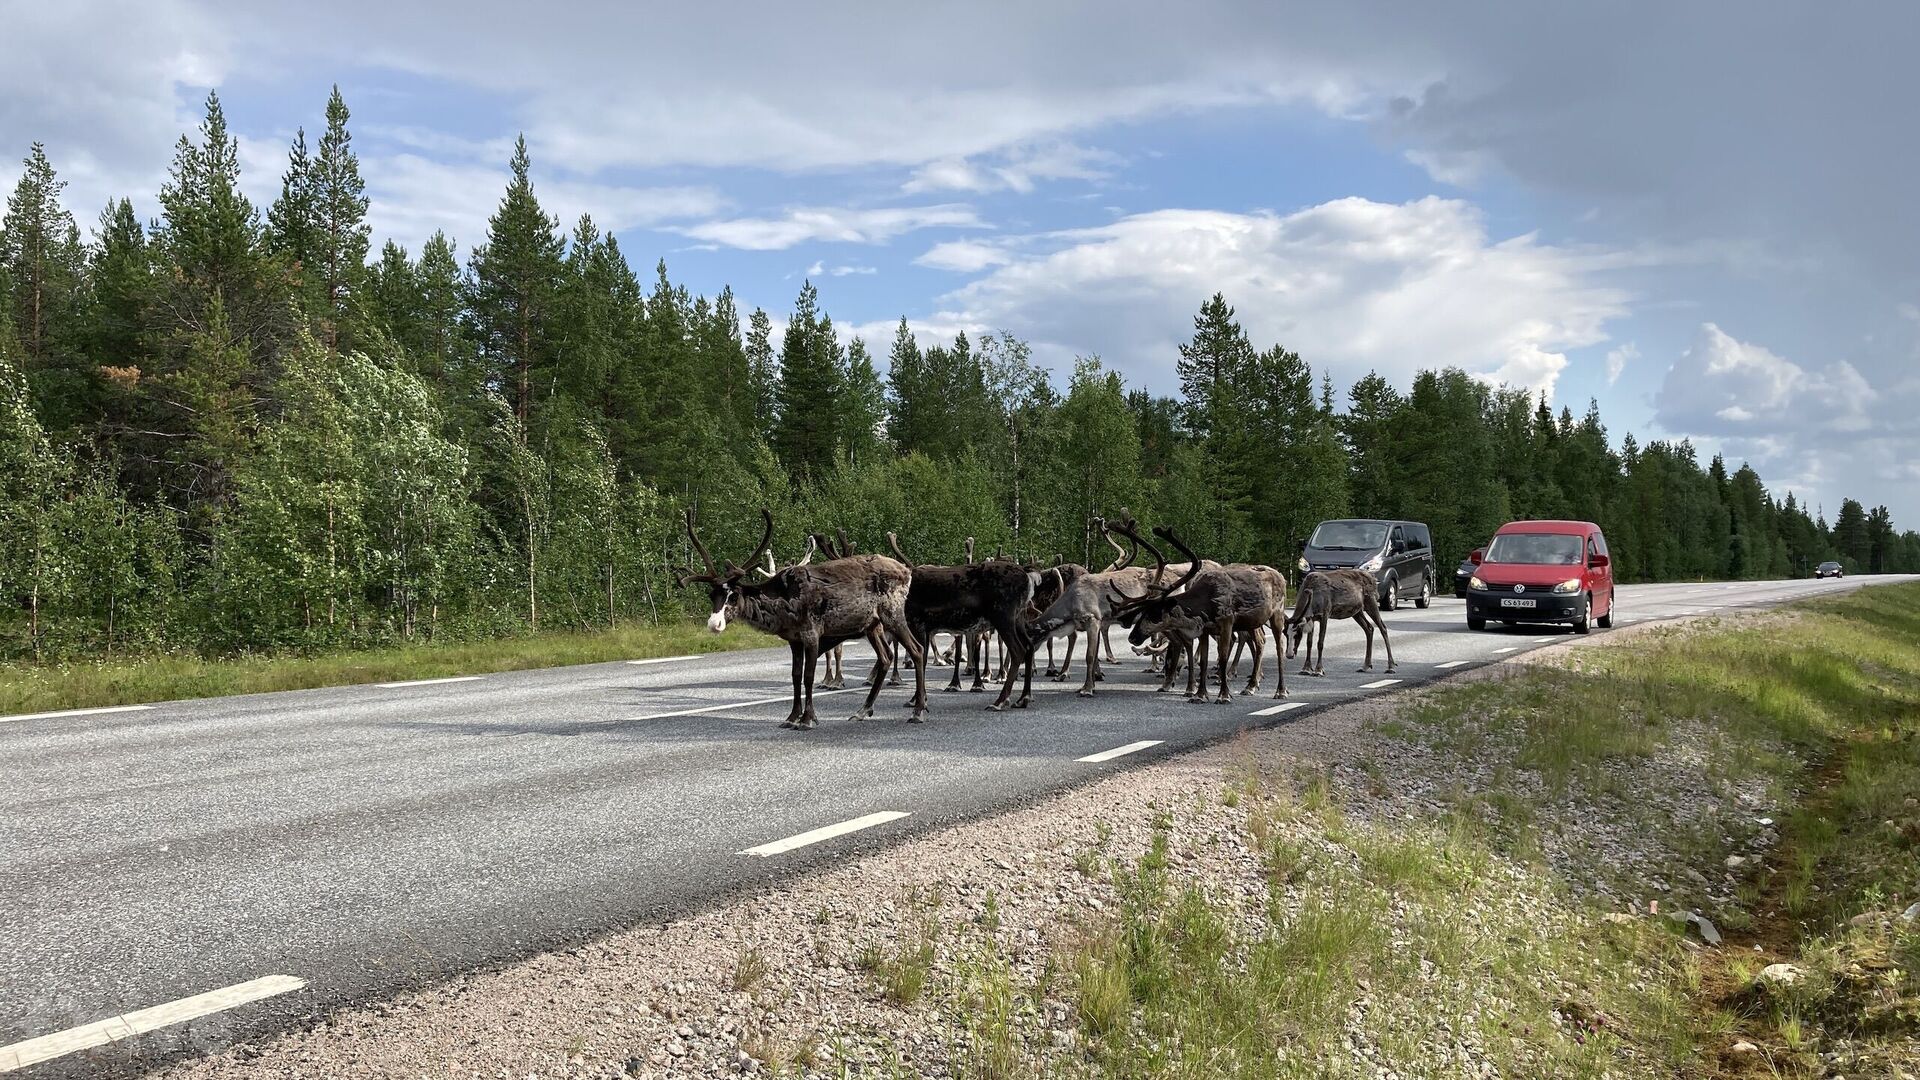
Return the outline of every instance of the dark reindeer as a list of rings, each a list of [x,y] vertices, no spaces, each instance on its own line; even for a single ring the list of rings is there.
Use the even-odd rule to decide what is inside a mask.
[[[1179,550],[1188,560],[1180,577],[1170,583],[1156,581],[1143,597],[1123,602],[1116,611],[1120,622],[1130,627],[1132,644],[1143,644],[1157,628],[1198,628],[1198,656],[1191,667],[1199,679],[1198,692],[1188,700],[1206,701],[1209,645],[1218,647],[1219,692],[1213,701],[1223,703],[1232,701],[1230,662],[1236,637],[1245,634],[1252,638],[1253,670],[1244,693],[1251,694],[1258,686],[1263,643],[1251,634],[1258,629],[1271,628],[1277,643],[1283,625],[1285,578],[1269,567],[1242,564],[1233,566],[1206,565],[1172,531],[1157,525],[1152,532]],[[1153,553],[1162,567],[1166,566],[1164,556],[1127,522],[1118,529]],[[1283,666],[1275,698],[1286,697]]]
[[[1313,622],[1318,626],[1318,645],[1309,639],[1300,674],[1323,677],[1324,647],[1329,619],[1353,619],[1366,635],[1365,661],[1358,671],[1371,672],[1374,628],[1378,628],[1387,659],[1386,673],[1394,673],[1395,667],[1387,630],[1380,613],[1377,584],[1367,572],[1353,569],[1310,572],[1303,578],[1294,610],[1286,621],[1287,639],[1285,658],[1292,659]]]
[[[927,640],[941,630],[965,637],[983,623],[1007,643],[1013,661],[1007,669],[999,695],[988,708],[998,712],[1007,708],[1017,670],[1024,665],[1025,679],[1022,694],[1012,705],[1024,709],[1031,701],[1032,653],[1024,617],[1034,594],[1034,575],[1016,563],[995,560],[958,566],[913,565],[911,585],[905,599],[906,620],[915,635]],[[888,533],[888,541],[898,560],[911,566],[894,533]],[[956,669],[950,691],[958,688],[960,656],[956,656]]]
[[[717,567],[697,534],[691,509],[685,516],[686,534],[707,570],[680,569],[681,585],[698,581],[707,585],[712,605],[708,628],[719,634],[732,616],[788,642],[792,653],[793,706],[782,727],[809,729],[816,725],[813,698],[815,668],[821,651],[864,636],[876,649],[875,677],[861,708],[850,719],[870,719],[888,661],[882,631],[892,634],[917,661],[917,692],[911,703],[910,723],[924,721],[926,706],[924,651],[906,620],[906,600],[913,574],[909,568],[885,556],[857,556],[783,568],[761,583],[745,581],[747,570],[728,561],[724,572]],[[763,509],[764,535],[747,564],[754,567],[771,548],[773,528],[771,513]]]

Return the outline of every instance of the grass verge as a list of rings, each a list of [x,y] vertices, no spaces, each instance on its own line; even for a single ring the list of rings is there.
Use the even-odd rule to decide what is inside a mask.
[[[440,677],[764,647],[778,641],[743,626],[715,636],[700,623],[690,621],[585,632],[549,632],[509,638],[451,644],[423,644],[305,656],[252,656],[217,658],[172,655],[50,665],[0,664],[0,716],[15,714],[366,683]]]

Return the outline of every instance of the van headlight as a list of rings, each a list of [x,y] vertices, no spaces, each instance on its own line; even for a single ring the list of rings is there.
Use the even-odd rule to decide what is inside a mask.
[[[1487,587],[1486,583],[1476,575],[1470,577],[1468,584],[1470,589],[1476,591],[1486,591]]]
[[[1298,561],[1298,567],[1301,571],[1306,572],[1311,570],[1311,566],[1306,558],[1303,555]]]
[[[1359,565],[1358,569],[1369,572],[1376,572],[1383,566],[1383,555],[1377,554]]]
[[[1576,578],[1556,584],[1552,591],[1557,594],[1573,594],[1581,591],[1582,579]]]

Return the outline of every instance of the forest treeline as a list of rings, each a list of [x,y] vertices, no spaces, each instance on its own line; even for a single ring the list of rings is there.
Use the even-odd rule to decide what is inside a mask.
[[[1768,492],[1752,468],[1699,461],[1688,443],[1610,441],[1595,406],[1577,418],[1520,388],[1490,387],[1458,370],[1422,371],[1404,391],[1371,374],[1342,391],[1294,352],[1252,342],[1221,295],[1204,302],[1178,358],[1179,395],[1150,395],[1087,356],[1058,384],[1015,337],[998,333],[922,348],[904,318],[890,342],[843,337],[807,283],[777,338],[766,311],[742,312],[732,292],[695,297],[660,265],[643,281],[615,239],[584,216],[567,229],[540,206],[523,140],[487,232],[464,253],[442,234],[412,253],[389,241],[374,249],[346,105],[335,90],[314,144],[294,139],[279,195],[263,212],[241,192],[237,145],[212,94],[200,130],[181,137],[152,222],[118,199],[83,236],[42,147],[33,146],[0,227],[0,480],[0,657],[47,659],[165,650],[229,653],[595,626],[680,612],[671,569],[689,560],[677,516],[694,507],[718,556],[743,557],[758,539],[758,508],[774,509],[781,557],[797,557],[804,531],[840,528],[870,551],[893,529],[916,560],[955,560],[967,535],[984,551],[1102,563],[1108,552],[1087,522],[1123,508],[1178,530],[1208,557],[1288,563],[1316,521],[1350,513],[1428,521],[1443,559],[1457,558],[1513,516],[1591,517],[1606,526],[1622,580],[1782,577],[1837,557],[1856,570],[1920,570],[1920,534],[1895,532],[1886,510],[1845,500],[1831,524]]]

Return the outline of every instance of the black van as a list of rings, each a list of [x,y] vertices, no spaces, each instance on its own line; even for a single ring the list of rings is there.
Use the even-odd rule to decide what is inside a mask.
[[[1403,599],[1412,599],[1418,608],[1427,608],[1436,590],[1434,562],[1429,529],[1425,523],[1376,519],[1340,519],[1321,522],[1308,539],[1298,565],[1301,571],[1355,568],[1371,572],[1379,584],[1381,608],[1392,610]]]

